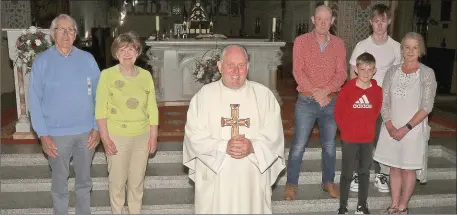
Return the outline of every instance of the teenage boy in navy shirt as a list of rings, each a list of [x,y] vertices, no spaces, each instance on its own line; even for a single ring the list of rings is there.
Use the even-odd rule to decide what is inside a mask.
[[[376,62],[374,56],[366,52],[357,57],[356,61],[357,71],[357,78],[348,81],[341,89],[336,100],[335,108],[334,112],[335,120],[340,131],[342,142],[342,167],[340,183],[340,207],[337,214],[344,214],[348,212],[347,207],[348,194],[352,177],[353,169],[358,165],[359,186],[358,195],[358,205],[356,210],[356,214],[369,214],[367,203],[370,169],[373,160],[373,143],[375,136],[376,121],[380,113],[382,102],[382,88],[378,86],[376,80],[372,79],[376,71]]]

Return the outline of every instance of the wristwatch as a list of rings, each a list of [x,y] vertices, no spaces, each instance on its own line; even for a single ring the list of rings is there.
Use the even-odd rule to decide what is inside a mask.
[[[411,124],[407,123],[405,126],[410,130],[412,130],[413,126],[412,128]]]

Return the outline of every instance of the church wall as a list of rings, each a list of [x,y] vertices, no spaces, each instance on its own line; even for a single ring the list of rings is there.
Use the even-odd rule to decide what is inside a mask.
[[[440,21],[441,13],[441,1],[430,1],[431,7],[431,18],[437,21],[439,23],[436,25],[429,24],[429,33],[430,37],[428,37],[427,46],[430,47],[441,47],[441,43],[443,38],[445,38],[446,44],[446,48],[455,49],[457,48],[457,30],[456,32],[457,25],[457,21],[455,15],[451,19],[452,21]],[[452,5],[452,13],[457,13],[457,3],[455,0]],[[443,24],[447,24],[449,28],[443,28]]]
[[[436,25],[429,24],[429,35],[427,43],[427,47],[443,48],[442,46],[443,38],[445,38],[446,47],[444,48],[457,50],[457,2],[453,1],[452,5],[451,14],[451,21],[441,21],[441,1],[430,1],[431,7],[431,18],[437,21],[439,23]],[[451,86],[451,93],[457,93],[457,56],[455,56],[454,61],[453,72]],[[442,27],[446,24],[449,26],[446,28]]]
[[[1,0],[1,25],[2,29],[13,28],[15,29],[20,28],[26,28],[30,26],[31,22],[31,11],[30,2],[26,1],[15,1]],[[10,62],[9,55],[8,44],[6,39],[8,34],[3,30],[1,33],[2,41],[1,50],[1,63],[0,67],[1,79],[1,94],[15,91],[14,90],[14,74],[11,61]]]
[[[256,36],[264,38],[269,38],[271,34],[272,28],[272,20],[275,16],[278,22],[281,16],[281,1],[277,0],[262,1],[254,0],[251,1],[246,1],[246,11],[245,30],[249,36]],[[258,33],[255,32],[255,23],[257,18],[259,18],[260,24],[260,32]]]
[[[90,37],[91,28],[96,27],[102,27],[107,26],[107,18],[108,6],[107,1],[101,0],[82,1],[78,0],[70,0],[70,15],[76,20],[78,27],[79,32],[79,36],[83,39]]]
[[[13,92],[14,90],[15,85],[14,78],[14,72],[12,66],[12,64],[9,57],[9,53],[6,41],[4,45],[2,42],[1,51],[1,93]]]

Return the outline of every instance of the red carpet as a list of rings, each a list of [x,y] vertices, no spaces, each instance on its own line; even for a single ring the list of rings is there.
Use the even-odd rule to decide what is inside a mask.
[[[185,121],[186,123],[186,116],[187,106],[168,106],[159,108],[159,135],[158,139],[160,142],[179,141],[183,140]],[[283,127],[286,139],[289,140],[292,138],[294,131],[293,125],[294,119],[294,107],[296,99],[296,93],[294,81],[284,81],[286,80],[278,82],[278,90],[283,101],[282,110]],[[17,118],[16,109],[7,109],[2,112],[2,143],[8,144],[37,143],[37,140],[13,140],[12,136],[14,132],[14,125]],[[433,137],[456,136],[456,123],[452,121],[435,116],[431,116],[429,122],[429,123],[432,128],[431,136]],[[311,138],[315,139],[318,138],[318,130],[316,124]]]

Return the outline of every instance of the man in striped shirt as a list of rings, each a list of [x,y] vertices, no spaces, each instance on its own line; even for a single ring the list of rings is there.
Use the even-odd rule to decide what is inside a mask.
[[[316,7],[314,15],[311,19],[315,27],[312,32],[297,37],[294,42],[293,53],[293,75],[298,85],[297,90],[299,94],[295,109],[295,116],[294,135],[288,159],[287,184],[285,190],[284,200],[291,200],[295,198],[295,193],[298,182],[302,158],[311,132],[316,120],[319,126],[320,140],[323,152],[322,160],[322,187],[324,191],[328,192],[331,197],[336,198],[339,196],[338,190],[333,183],[335,174],[335,156],[336,152],[335,143],[335,138],[337,127],[333,116],[336,94],[347,78],[346,48],[343,40],[329,33],[329,30],[335,19],[330,8],[324,5]]]

